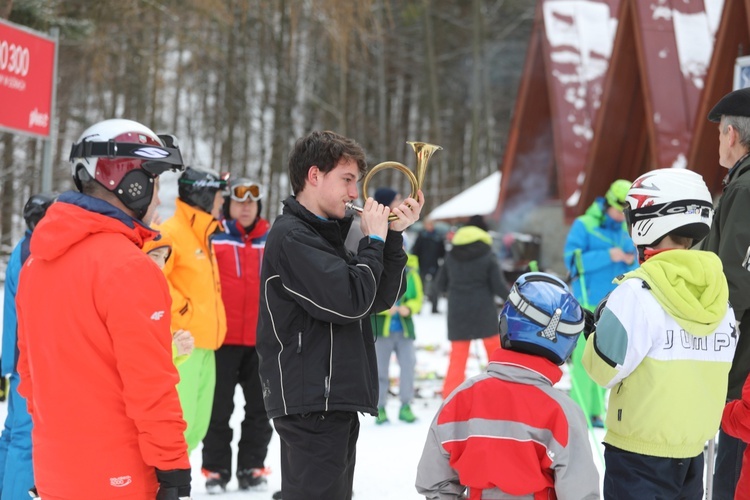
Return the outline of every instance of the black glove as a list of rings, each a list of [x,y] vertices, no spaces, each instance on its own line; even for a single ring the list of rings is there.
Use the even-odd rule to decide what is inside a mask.
[[[159,485],[159,489],[157,493],[156,500],[177,500],[181,498],[186,498],[190,497],[191,489],[191,469],[179,469],[164,471],[156,469],[156,474]]]
[[[583,310],[584,320],[583,334],[586,340],[589,336],[594,330],[596,326],[594,313],[586,309],[581,309]]]
[[[8,380],[6,377],[2,376],[1,378],[0,376],[0,402],[2,402],[6,401],[8,395],[9,387]]]

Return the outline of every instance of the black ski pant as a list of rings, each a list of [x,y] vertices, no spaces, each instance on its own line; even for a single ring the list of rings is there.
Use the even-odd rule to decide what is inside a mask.
[[[255,468],[263,468],[273,430],[265,410],[259,373],[259,363],[256,348],[249,346],[225,345],[216,350],[216,383],[211,417],[208,431],[203,442],[203,468],[215,472],[221,472],[227,480],[231,477],[232,465],[232,451],[231,446],[233,432],[229,422],[234,409],[234,397],[237,384],[242,388],[245,400],[245,417],[242,422],[237,458],[237,471]]]
[[[733,500],[743,463],[743,455],[745,450],[746,444],[740,440],[730,436],[720,429],[718,444],[716,455],[716,462],[713,479],[713,500]]]
[[[360,427],[357,412],[333,411],[335,412],[317,412],[279,417],[274,419],[274,424],[281,442],[282,500],[351,500],[356,454],[356,445]]]
[[[438,312],[439,289],[438,291],[436,284],[437,271],[432,272],[422,271],[420,269],[420,277],[422,281],[425,293],[430,301],[433,314]]]
[[[697,457],[676,459],[643,455],[630,452],[605,444],[605,474],[603,484],[603,496],[605,500],[634,500],[657,499],[703,500],[703,491],[704,456],[702,452]]]

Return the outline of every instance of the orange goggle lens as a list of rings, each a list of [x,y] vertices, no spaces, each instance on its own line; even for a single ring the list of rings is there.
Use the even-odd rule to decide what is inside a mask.
[[[256,184],[248,184],[246,185],[238,185],[232,188],[231,193],[231,198],[236,201],[243,202],[249,199],[256,201],[260,199],[261,195],[261,188]]]

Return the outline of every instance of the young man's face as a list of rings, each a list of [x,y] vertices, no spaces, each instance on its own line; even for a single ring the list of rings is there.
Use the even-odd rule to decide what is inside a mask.
[[[318,172],[317,176],[318,182],[315,188],[318,210],[321,212],[316,214],[329,219],[340,219],[344,217],[347,203],[357,199],[358,195],[357,183],[359,176],[359,170],[356,161],[341,159],[333,169],[326,174]]]
[[[258,213],[258,207],[257,202],[249,198],[243,202],[237,201],[233,199],[230,199],[229,214],[231,219],[237,220],[242,227],[249,227],[255,220]]]

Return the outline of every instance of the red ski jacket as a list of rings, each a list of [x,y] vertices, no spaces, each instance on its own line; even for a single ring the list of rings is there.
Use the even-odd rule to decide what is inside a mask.
[[[475,500],[486,498],[513,498],[599,500],[598,473],[592,457],[585,419],[581,410],[568,396],[552,387],[561,377],[561,369],[543,357],[497,349],[491,357],[486,372],[466,381],[444,402],[432,424],[418,468],[416,486],[419,493],[430,499],[454,498],[466,493],[466,499]]]
[[[113,499],[154,500],[158,487],[155,470],[189,469],[184,422],[176,388],[178,373],[172,361],[170,322],[170,298],[166,280],[156,264],[140,250],[143,243],[158,234],[102,200],[77,193],[63,193],[36,228],[31,241],[31,254],[20,274],[18,294],[20,393],[25,397],[33,422],[32,436],[36,485],[44,500]]]
[[[731,401],[726,405],[723,413],[721,425],[723,430],[728,434],[747,443],[750,443],[750,377],[748,377],[743,386],[741,399]],[[735,500],[750,500],[750,465],[750,446],[746,446],[743,456],[743,464],[735,492]]]
[[[260,274],[266,239],[270,225],[265,219],[260,218],[248,234],[235,220],[225,220],[223,233],[215,235],[212,241],[219,269],[223,302],[226,311],[227,325],[227,332],[223,345],[255,346],[258,315],[260,284]]]

